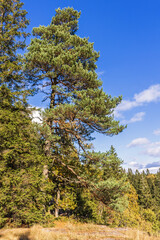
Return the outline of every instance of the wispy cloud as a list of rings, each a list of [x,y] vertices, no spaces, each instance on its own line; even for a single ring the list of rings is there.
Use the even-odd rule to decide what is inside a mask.
[[[138,106],[140,105],[135,101],[126,100],[122,100],[122,102],[117,106],[116,110],[119,111],[126,111]]]
[[[135,147],[141,145],[145,145],[150,143],[148,139],[146,138],[137,138],[133,140],[132,139],[131,144],[130,142],[127,146],[128,148],[133,147]]]
[[[145,167],[148,168],[156,168],[154,167],[158,168],[156,167],[160,168],[160,161],[156,161],[158,162],[153,162],[146,165]]]
[[[118,112],[116,108],[114,112],[114,116],[115,118],[119,118],[123,119],[124,117],[124,116],[119,110]]]
[[[152,142],[154,143],[150,143],[149,146],[145,149],[144,153],[150,156],[155,157],[160,157],[160,142]]]
[[[144,116],[145,116],[145,112],[141,112],[137,113],[131,118],[129,122],[131,123],[135,122],[142,121]]]
[[[104,75],[105,71],[100,71],[98,72],[97,73],[98,77],[100,77],[100,76]]]
[[[160,129],[157,129],[153,131],[153,133],[154,135],[158,135],[159,137],[160,133]]]
[[[133,168],[137,169],[141,169],[144,168],[144,165],[139,163],[135,161],[133,161],[128,164]]]
[[[138,122],[143,120],[145,115],[145,112],[138,112],[140,113],[136,113],[130,120],[123,120],[122,123],[125,124],[131,123]]]
[[[150,169],[148,170],[152,173],[156,173],[159,169],[160,167],[152,167],[148,168],[146,167],[145,169],[141,169],[143,170]]]
[[[160,161],[156,162],[152,162],[147,164],[140,164],[139,162],[135,161],[131,162],[130,161],[129,166],[135,171],[137,168],[141,173],[144,169],[144,171],[148,169],[150,170],[148,171],[155,173],[159,170],[160,166]]]
[[[134,97],[135,101],[140,104],[159,101],[160,99],[160,84],[155,84],[157,85],[153,85],[151,86],[147,89],[143,91],[138,94],[135,94]]]
[[[135,138],[137,139],[133,139],[127,146],[127,148],[135,147],[140,146],[144,150],[140,153],[142,154],[149,155],[147,156],[156,157],[154,158],[160,157],[160,142],[151,142],[146,138]]]
[[[115,111],[115,114],[119,114],[117,113],[121,112],[133,109],[133,108],[144,105],[146,103],[155,102],[160,101],[160,84],[155,84],[157,85],[152,85],[147,89],[139,93],[134,95],[133,100],[122,100],[121,104],[118,105]]]

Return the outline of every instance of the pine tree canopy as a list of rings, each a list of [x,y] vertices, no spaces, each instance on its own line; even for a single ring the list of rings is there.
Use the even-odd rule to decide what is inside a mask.
[[[90,158],[89,157],[84,155],[83,162],[83,179],[88,178],[87,181],[93,184],[89,184],[89,188],[95,197],[97,199],[101,201],[107,205],[117,210],[118,211],[124,211],[121,209],[124,209],[127,205],[128,204],[126,195],[125,194],[129,189],[130,185],[127,181],[127,177],[122,168],[121,165],[122,162],[118,157],[113,146],[111,146],[110,150],[105,153],[95,152],[91,152],[89,156]]]
[[[75,34],[78,27],[77,23],[80,16],[80,13],[71,8],[57,9],[56,14],[49,26],[41,26],[32,30],[35,37],[28,48],[28,52],[26,56],[27,61],[26,66],[26,73],[33,85],[42,85],[43,92],[46,92],[46,96],[49,100],[49,108],[46,112],[48,126],[52,129],[50,134],[59,135],[61,142],[69,141],[78,143],[83,149],[85,140],[90,140],[91,133],[95,131],[109,135],[117,134],[125,128],[119,125],[119,122],[113,119],[113,112],[115,108],[121,101],[121,97],[113,98],[105,93],[101,87],[102,83],[97,77],[96,71],[96,62],[100,54],[96,52],[93,47],[93,43],[89,43],[88,38],[81,38]]]
[[[82,38],[75,34],[78,29],[78,20],[81,14],[72,8],[66,8],[62,9],[57,9],[55,15],[52,19],[51,24],[47,26],[40,26],[33,29],[33,33],[34,37],[31,41],[26,54],[26,75],[30,84],[39,91],[45,93],[50,107],[46,109],[43,115],[43,124],[40,126],[42,135],[45,140],[45,150],[46,156],[52,159],[52,163],[49,169],[59,169],[62,173],[60,178],[64,177],[67,180],[80,182],[87,187],[89,183],[83,180],[88,178],[83,175],[83,168],[81,160],[81,156],[85,154],[89,156],[87,152],[90,147],[89,143],[93,138],[92,133],[96,132],[111,136],[117,134],[122,131],[125,127],[119,124],[119,122],[114,120],[114,110],[121,101],[121,97],[112,97],[104,92],[102,88],[102,83],[98,78],[96,71],[96,62],[99,57],[99,53],[94,50],[93,43],[89,42],[88,38]],[[55,171],[52,172],[55,178]],[[85,178],[82,180],[81,175]]]

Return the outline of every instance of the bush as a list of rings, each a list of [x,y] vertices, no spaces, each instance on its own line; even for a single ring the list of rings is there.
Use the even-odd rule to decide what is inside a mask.
[[[144,209],[142,213],[143,218],[145,218],[143,219],[152,223],[155,223],[156,221],[156,214],[150,209]]]

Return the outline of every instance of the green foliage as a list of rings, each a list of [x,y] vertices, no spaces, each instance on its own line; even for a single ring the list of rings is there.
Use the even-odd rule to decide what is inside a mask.
[[[160,223],[156,217],[155,211],[154,213],[151,209],[145,209],[143,210],[142,211],[142,215],[146,222],[148,222],[152,224],[151,227],[152,225],[152,230],[155,231],[160,230]]]
[[[145,220],[150,222],[153,223],[156,221],[156,214],[150,209],[144,209],[143,212],[143,217]]]
[[[91,175],[93,164],[89,163],[91,155],[87,150],[90,148],[89,143],[92,139],[92,133],[97,132],[109,135],[116,135],[126,127],[119,125],[119,122],[114,120],[113,112],[115,108],[121,101],[121,97],[113,98],[105,93],[101,87],[102,85],[101,81],[99,80],[95,71],[97,67],[96,65],[99,55],[93,48],[93,43],[90,43],[87,38],[81,38],[75,33],[78,29],[78,20],[81,14],[72,8],[66,8],[64,9],[57,9],[55,15],[52,19],[51,24],[47,26],[40,26],[32,30],[35,37],[31,41],[26,54],[26,75],[34,87],[37,85],[42,85],[41,89],[47,93],[46,98],[49,99],[49,108],[45,110],[43,117],[43,122],[40,128],[42,137],[45,141],[45,152],[46,156],[52,159],[52,164],[48,168],[49,178],[57,185],[68,186],[73,183],[86,187],[96,194],[96,190],[92,190],[91,184],[96,186],[95,180],[93,183]],[[115,202],[113,205],[118,206],[121,200],[118,188],[123,181],[113,179],[108,180],[106,175],[106,179],[97,186],[100,190],[97,194],[108,185],[108,191],[107,188],[105,194],[107,197],[107,191],[112,192],[115,188]],[[114,166],[110,166],[109,168],[119,167],[119,162],[114,162]],[[83,158],[88,158],[88,162],[82,165]],[[110,196],[106,203],[110,202]],[[116,201],[119,197],[119,203]],[[113,180],[113,184],[110,182]]]
[[[59,203],[59,208],[63,209],[64,211],[68,210],[72,210],[75,209],[76,205],[76,197],[74,192],[71,192],[67,189],[64,190],[66,191],[61,192],[61,197]]]
[[[28,35],[25,30],[28,24],[26,17],[27,12],[22,9],[23,4],[18,0],[0,0],[0,64],[0,191],[0,228],[6,224],[10,226],[32,225],[34,223],[53,224],[53,218],[51,214],[59,212],[68,215],[73,215],[84,221],[93,221],[97,223],[115,226],[139,226],[148,231],[160,229],[160,171],[156,174],[152,174],[148,171],[141,173],[137,170],[134,174],[130,168],[128,172],[128,179],[121,166],[122,162],[112,145],[110,150],[104,153],[91,151],[92,145],[90,144],[93,139],[93,133],[96,132],[110,136],[120,133],[125,127],[114,120],[114,110],[121,101],[121,97],[112,97],[103,91],[102,84],[95,71],[97,67],[96,63],[100,54],[94,50],[93,43],[89,42],[88,38],[80,38],[77,34],[80,13],[72,8],[57,9],[50,25],[33,28],[33,38],[24,57],[17,53],[25,49],[25,40]],[[41,91],[46,93],[46,98],[49,102],[49,107],[42,112],[42,124],[33,124],[31,119],[32,109],[28,107],[26,96],[32,92],[26,88],[29,83],[34,93]]]
[[[139,208],[138,203],[138,196],[136,192],[136,191],[132,185],[130,185],[130,188],[128,193],[127,194],[128,199],[129,203],[127,208],[118,216],[119,220],[119,224],[122,226],[125,226],[134,227],[139,225],[141,219],[140,218]]]
[[[145,208],[150,208],[152,204],[152,198],[149,186],[148,185],[146,178],[144,174],[141,174],[139,185],[138,191],[139,203],[141,205]]]
[[[154,190],[154,194],[153,195],[155,199],[156,205],[155,210],[158,211],[160,210],[160,168],[156,175],[154,181],[154,187],[155,185]]]
[[[55,134],[59,136],[61,141],[64,142],[68,140],[68,133],[72,138],[72,142],[80,143],[90,139],[90,134],[94,131],[102,132],[108,135],[117,134],[125,128],[123,126],[119,126],[118,122],[113,120],[113,110],[121,100],[121,97],[117,98],[112,98],[104,93],[102,89],[98,89],[102,85],[95,72],[97,58],[98,60],[99,55],[93,48],[93,44],[88,42],[87,38],[81,38],[74,33],[77,28],[77,22],[80,15],[79,13],[71,8],[61,9],[63,10],[58,9],[49,26],[41,26],[32,30],[35,36],[28,48],[28,52],[26,55],[26,70],[28,75],[33,82],[33,84],[42,84],[42,88],[45,88],[47,85],[46,92],[49,88],[48,94],[50,101],[50,109],[47,110],[46,117],[48,120],[48,124],[52,125],[52,134]],[[45,79],[45,83],[43,85],[43,79]]]
[[[156,231],[160,229],[159,209],[159,188],[159,171],[155,174],[151,174],[148,169],[146,172],[139,173],[137,169],[135,173],[135,174],[129,170],[128,172],[128,176],[130,181],[135,187],[137,194],[138,198],[139,208],[140,208],[139,213],[141,216],[141,218],[139,222],[142,229],[149,231]]]
[[[99,209],[100,207],[100,203],[94,199],[92,194],[87,190],[80,190],[80,188],[77,192],[77,197],[76,202],[77,200],[77,206],[73,213],[75,214],[77,218],[83,221],[90,221],[98,223],[102,223],[102,212],[104,212]]]
[[[84,168],[83,173],[83,177],[88,176],[89,180],[92,182],[91,191],[95,196],[98,199],[108,206],[109,206],[113,209],[115,209],[118,211],[123,212],[125,208],[126,208],[128,203],[127,198],[125,194],[128,191],[129,187],[129,183],[127,182],[127,178],[121,166],[122,161],[119,159],[112,145],[111,148],[108,152],[104,153],[98,153],[94,152],[90,153],[90,157],[85,157],[83,160]]]
[[[88,159],[84,154],[82,161],[83,161],[83,180],[84,178],[93,183],[89,186],[88,190],[84,189],[78,190],[77,199],[77,206],[76,211],[74,211],[77,216],[87,221],[90,220],[103,224],[110,224],[114,222],[114,212],[119,212],[121,215],[128,206],[128,197],[126,194],[129,190],[130,186],[126,179],[126,175],[120,165],[122,161],[118,157],[113,146],[109,151],[105,153],[101,153],[91,152]]]
[[[19,226],[23,224],[29,225],[35,222],[39,222],[42,217],[43,209],[43,205],[45,201],[43,192],[41,187],[43,182],[42,175],[43,168],[42,164],[43,160],[43,156],[39,141],[34,131],[30,117],[30,110],[25,107],[20,101],[14,101],[14,95],[6,86],[2,85],[0,88],[0,138],[0,207],[0,214],[1,224],[3,225],[6,223],[11,224],[15,224]]]
[[[24,60],[22,56],[18,55],[18,52],[22,51],[25,47],[25,40],[28,34],[24,31],[28,24],[26,17],[27,12],[22,9],[23,4],[18,0],[0,0],[0,23],[0,60],[1,64],[0,69],[0,164],[0,222],[1,228],[4,224],[20,226],[23,224],[28,225],[41,221],[44,209],[44,204],[46,200],[44,196],[44,189],[46,184],[42,177],[44,156],[38,135],[33,125],[30,117],[32,113],[28,106],[26,99],[27,92],[24,88],[25,84],[23,70],[23,64]]]
[[[17,50],[23,50],[25,47],[25,40],[28,35],[25,30],[28,24],[28,20],[26,18],[27,11],[22,10],[23,3],[20,2],[20,0],[0,0],[0,56],[0,85],[6,83],[9,88],[14,89],[18,89],[23,87],[23,80],[22,82],[23,77],[22,66],[23,60],[22,56],[17,54]]]

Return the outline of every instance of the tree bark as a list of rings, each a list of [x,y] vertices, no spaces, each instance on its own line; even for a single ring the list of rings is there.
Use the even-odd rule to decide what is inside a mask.
[[[58,188],[57,193],[56,200],[55,213],[55,217],[58,218],[59,214],[59,209],[58,205],[60,198],[60,191]]]

